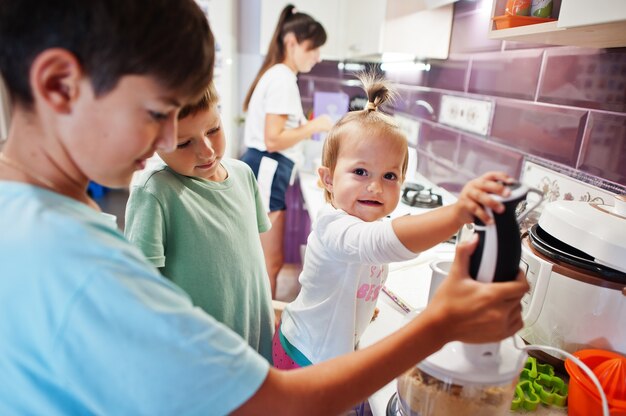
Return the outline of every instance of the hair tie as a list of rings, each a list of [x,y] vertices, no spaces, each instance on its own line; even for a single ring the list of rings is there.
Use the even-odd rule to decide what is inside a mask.
[[[294,15],[298,13],[298,12],[296,8],[294,7],[291,12],[293,16]]]
[[[372,111],[376,111],[377,109],[377,105],[373,102],[368,101],[367,105],[365,106],[365,110]]]

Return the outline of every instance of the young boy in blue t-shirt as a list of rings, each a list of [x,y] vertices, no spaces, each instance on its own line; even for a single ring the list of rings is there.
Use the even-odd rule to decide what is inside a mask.
[[[270,362],[271,344],[274,328],[270,290],[259,235],[271,227],[259,194],[256,180],[250,168],[244,163],[234,159],[224,158],[225,138],[218,108],[218,96],[212,82],[198,102],[182,108],[178,116],[178,131],[176,149],[172,152],[157,151],[165,164],[141,173],[133,184],[126,210],[126,224],[125,233],[128,239],[140,248],[153,265],[190,295],[193,303],[236,332]]]

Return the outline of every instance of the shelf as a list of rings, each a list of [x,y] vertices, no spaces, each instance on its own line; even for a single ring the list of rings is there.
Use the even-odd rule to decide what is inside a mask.
[[[491,21],[488,34],[490,39],[532,43],[582,47],[601,48],[626,47],[626,20],[621,20],[604,23],[581,26],[574,26],[572,20],[566,18],[561,14],[567,11],[562,9],[554,11],[554,18],[563,17],[564,22],[570,22],[573,27],[560,27],[558,21],[547,22],[496,30],[495,22]],[[506,0],[493,0],[491,17],[504,15]],[[623,9],[616,10],[615,19],[623,19],[625,15]],[[607,0],[598,0],[608,8]],[[587,0],[566,0],[582,2]]]
[[[617,22],[586,26],[567,28],[562,28],[558,27],[558,21],[550,22],[498,30],[493,29],[493,23],[489,33],[490,39],[534,43],[539,43],[557,45],[569,45],[573,46],[601,48],[622,47],[626,46],[626,21]]]

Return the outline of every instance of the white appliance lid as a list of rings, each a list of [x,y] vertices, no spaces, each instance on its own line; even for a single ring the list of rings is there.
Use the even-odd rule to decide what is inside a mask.
[[[614,206],[572,201],[555,201],[546,205],[539,219],[539,226],[550,235],[571,246],[595,258],[595,262],[626,273],[626,196],[617,196]]]
[[[474,384],[487,385],[497,385],[510,382],[518,377],[527,356],[526,352],[517,348],[512,336],[500,342],[499,359],[487,365],[470,360],[464,351],[463,343],[458,341],[449,342],[441,349],[419,363],[417,368],[442,381],[462,385]],[[517,343],[522,343],[520,338]]]

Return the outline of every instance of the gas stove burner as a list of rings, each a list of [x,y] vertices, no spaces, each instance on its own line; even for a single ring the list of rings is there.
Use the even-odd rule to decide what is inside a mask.
[[[425,208],[434,208],[442,205],[442,199],[441,195],[433,193],[431,189],[427,189],[423,186],[415,183],[406,183],[404,189],[402,196],[402,202],[412,207]]]

